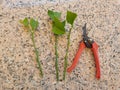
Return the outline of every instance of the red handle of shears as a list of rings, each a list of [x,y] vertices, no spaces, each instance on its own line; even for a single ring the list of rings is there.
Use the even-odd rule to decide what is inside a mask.
[[[98,45],[94,42],[92,45],[92,50],[94,55],[96,67],[96,78],[99,79],[100,79],[100,73],[101,75],[100,68],[99,60],[98,53]]]
[[[71,72],[73,70],[77,64],[81,54],[84,48],[86,47],[83,41],[82,41],[79,46],[79,48],[75,57],[72,64],[67,70],[67,72]]]

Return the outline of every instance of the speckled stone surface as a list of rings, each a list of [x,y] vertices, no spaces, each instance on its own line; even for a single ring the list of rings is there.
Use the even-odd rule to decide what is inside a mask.
[[[120,90],[120,46],[120,5],[119,1],[115,0],[88,0],[72,1],[71,2],[63,3],[55,3],[57,4],[50,3],[42,4],[37,6],[25,7],[19,7],[21,6],[15,7],[10,5],[6,6],[0,8],[0,90]],[[66,81],[61,81],[57,83],[55,78],[54,57],[55,59],[54,50],[54,36],[51,30],[51,25],[48,21],[48,17],[47,12],[48,9],[51,9],[62,12],[62,19],[64,19],[66,11],[69,10],[76,12],[78,15],[74,25],[74,29],[72,30],[71,39],[71,43],[69,53],[69,57],[68,64],[71,65],[72,61],[77,50],[79,45],[79,41],[82,40],[82,27],[86,21],[87,22],[88,34],[91,37],[99,44],[99,51],[101,70],[101,79],[96,81],[95,74],[95,64],[94,60],[93,55],[90,49],[85,49],[81,56],[78,64],[74,71],[70,74],[67,73]],[[30,37],[29,33],[25,30],[19,22],[19,20],[25,17],[32,17],[38,19],[39,23],[39,27],[36,32],[36,36],[35,38],[38,50],[39,50],[40,54],[39,54],[44,72],[44,78],[39,77],[39,71],[36,66],[34,51]],[[59,58],[60,78],[62,78],[63,70],[63,63],[65,52],[67,39],[66,41],[66,35],[62,35],[64,36],[59,37]],[[11,3],[16,0],[5,0]],[[31,0],[29,1],[35,1]]]
[[[7,7],[24,7],[28,6],[26,7],[31,6],[35,6],[43,4],[42,5],[53,3],[51,4],[63,3],[67,3],[73,1],[80,1],[78,0],[0,0],[1,3],[2,1],[4,4],[4,6]],[[3,1],[4,1],[5,2],[3,2]]]

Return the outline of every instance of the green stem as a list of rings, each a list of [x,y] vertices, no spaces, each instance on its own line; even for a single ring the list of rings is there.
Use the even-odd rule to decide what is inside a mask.
[[[31,37],[33,44],[34,49],[35,51],[36,57],[36,61],[38,65],[40,73],[40,74],[43,78],[43,73],[40,61],[39,60],[39,54],[35,44],[34,36],[34,32],[31,32]]]
[[[55,35],[55,55],[56,55],[55,60],[55,64],[56,74],[56,78],[58,82],[59,80],[59,74],[58,61],[58,49],[57,51],[58,45],[58,35]]]
[[[71,31],[73,27],[71,27],[68,33],[67,39],[68,41],[67,42],[67,46],[66,53],[64,59],[64,70],[63,75],[63,79],[64,81],[66,76],[66,72],[68,61],[68,54],[70,43],[70,39]]]

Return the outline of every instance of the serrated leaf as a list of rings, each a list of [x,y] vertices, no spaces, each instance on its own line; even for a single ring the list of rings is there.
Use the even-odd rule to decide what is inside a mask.
[[[65,27],[64,29],[65,24],[65,20],[64,22],[62,22],[59,20],[61,16],[61,13],[57,12],[54,12],[50,10],[48,10],[48,14],[53,21],[53,25],[52,32],[55,34],[60,35],[65,33]]]
[[[35,21],[32,17],[30,20],[30,25],[32,29],[33,30],[37,29],[39,23],[37,22],[39,21]]]
[[[73,26],[74,20],[76,19],[77,15],[77,14],[70,11],[67,11],[67,17],[66,15],[67,22]]]
[[[26,27],[30,26],[29,25],[29,23],[28,18],[23,19],[25,20],[20,20],[20,24],[21,23]]]
[[[48,10],[48,14],[53,21],[54,21],[54,18],[60,18],[61,17],[61,13],[52,11],[53,10]]]
[[[60,29],[55,26],[53,26],[52,31],[54,34],[61,35],[65,33],[66,32]]]

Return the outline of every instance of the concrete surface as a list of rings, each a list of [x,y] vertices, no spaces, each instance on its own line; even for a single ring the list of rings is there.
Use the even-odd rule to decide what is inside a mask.
[[[49,3],[36,5],[28,6],[24,5],[20,6],[18,3],[14,3],[14,1],[18,2],[21,0],[6,0],[0,9],[0,90],[120,90],[120,47],[119,49],[120,43],[120,4],[118,0],[84,0],[74,1],[63,3]],[[76,12],[78,16],[75,22],[74,28],[71,35],[71,44],[69,52],[69,57],[68,64],[71,65],[73,59],[76,52],[78,48],[79,42],[82,38],[82,27],[86,21],[87,22],[88,34],[91,37],[99,44],[99,51],[101,70],[101,79],[96,81],[95,74],[95,65],[93,55],[90,49],[86,49],[84,50],[77,66],[71,74],[67,74],[66,81],[61,81],[57,83],[55,78],[54,57],[55,59],[54,50],[54,36],[51,30],[51,25],[48,21],[48,17],[47,12],[48,9],[51,9],[62,12],[62,19],[64,19],[66,11],[69,10]],[[39,72],[36,66],[35,61],[34,48],[33,50],[32,44],[29,33],[25,30],[24,30],[22,26],[19,22],[19,20],[25,17],[32,17],[38,19],[39,23],[39,27],[36,33],[36,41],[40,54],[39,56],[41,60],[45,76],[42,78],[39,77]],[[67,39],[66,41],[66,35],[62,35],[64,36],[59,37],[59,58],[60,78],[62,78],[63,70],[63,63],[65,52]],[[30,0],[28,1],[34,2],[34,0]],[[37,3],[40,0],[36,0]]]

